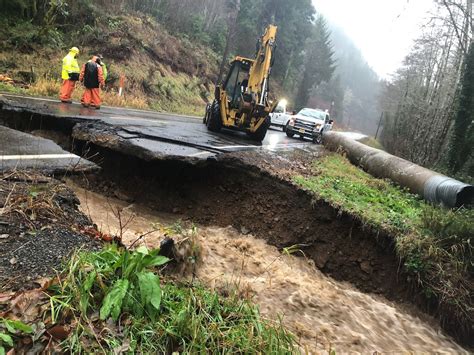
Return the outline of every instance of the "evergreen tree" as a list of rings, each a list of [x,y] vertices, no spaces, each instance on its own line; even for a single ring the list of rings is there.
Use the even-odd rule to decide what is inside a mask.
[[[295,105],[298,109],[303,107],[307,104],[312,88],[318,85],[324,81],[329,81],[335,69],[335,62],[333,58],[334,54],[330,37],[330,33],[327,27],[326,22],[323,17],[319,16],[316,21],[313,31],[313,35],[308,39],[306,47],[305,56],[301,77],[295,100]]]
[[[474,141],[474,54],[474,44],[471,43],[470,48],[466,56],[463,78],[461,84],[462,85],[458,108],[454,123],[454,130],[451,142],[449,157],[449,166],[452,173],[458,173],[472,157]]]

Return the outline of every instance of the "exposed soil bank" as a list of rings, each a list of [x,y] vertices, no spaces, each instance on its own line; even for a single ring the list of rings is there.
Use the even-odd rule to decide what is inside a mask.
[[[349,216],[340,214],[323,201],[314,201],[312,196],[289,183],[232,157],[200,165],[193,165],[175,161],[144,162],[131,157],[92,146],[92,151],[98,152],[99,162],[104,170],[103,174],[88,176],[87,188],[129,201],[136,201],[156,211],[186,215],[192,220],[203,225],[232,226],[244,234],[250,233],[278,248],[288,247],[297,244],[307,257],[311,258],[322,272],[337,280],[349,282],[363,292],[379,294],[392,301],[415,304],[427,313],[434,313],[445,330],[466,345],[472,342],[470,330],[460,329],[458,320],[445,313],[435,313],[436,307],[417,289],[415,281],[401,271],[401,261],[396,257],[391,238],[364,228]]]
[[[284,325],[298,337],[302,349],[314,354],[332,349],[342,353],[353,352],[426,352],[439,351],[457,353],[465,351],[440,332],[433,319],[410,313],[380,297],[362,293],[349,284],[332,280],[317,269],[312,261],[290,255],[284,255],[261,239],[257,239],[251,235],[243,235],[231,227],[206,227],[198,225],[194,238],[201,251],[195,274],[197,281],[222,292],[236,286],[243,295],[250,297],[258,304],[264,317],[274,319],[282,315]],[[71,185],[81,201],[81,208],[97,225],[103,233],[122,234],[124,244],[129,245],[145,234],[139,242],[151,247],[159,246],[167,228],[159,229],[157,225],[165,226],[175,223],[182,215],[157,212],[139,204],[106,197]],[[122,224],[128,221],[126,227],[121,229],[117,211],[121,211]],[[180,228],[187,229],[186,223],[182,223]]]
[[[4,120],[9,126],[28,131],[40,129],[43,135],[51,130],[55,132],[51,137],[63,147],[86,157],[102,166],[104,174],[88,176],[87,188],[125,200],[138,201],[157,211],[186,215],[193,220],[204,225],[232,226],[244,234],[251,233],[279,248],[287,247],[296,244],[322,271],[338,280],[347,281],[356,286],[359,290],[383,295],[390,300],[415,304],[425,312],[434,313],[444,329],[465,344],[472,346],[474,339],[472,326],[460,327],[468,321],[456,319],[447,311],[438,311],[435,300],[428,300],[416,285],[416,281],[403,273],[400,260],[396,256],[391,238],[374,231],[365,229],[350,216],[341,214],[324,201],[314,201],[312,196],[289,183],[284,177],[296,173],[305,174],[304,158],[295,163],[281,160],[278,168],[277,160],[257,161],[254,153],[228,155],[216,161],[202,161],[196,164],[176,160],[144,161],[122,153],[74,141],[71,137],[73,127],[80,119],[66,119],[50,116],[32,118],[30,114],[10,112]]]

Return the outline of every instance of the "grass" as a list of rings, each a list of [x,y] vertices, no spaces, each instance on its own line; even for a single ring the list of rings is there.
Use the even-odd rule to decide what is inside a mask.
[[[321,198],[329,202],[335,207],[359,217],[364,224],[377,228],[381,228],[387,231],[397,233],[403,233],[413,228],[413,224],[420,224],[422,202],[416,197],[384,180],[376,179],[353,165],[343,157],[335,154],[316,161],[313,166],[313,172],[314,176],[307,178],[299,176],[294,179],[298,184],[314,192]]]
[[[359,141],[364,144],[373,148],[375,148],[381,150],[385,150],[385,149],[379,140],[378,140],[373,137],[369,137],[369,136],[359,140]]]
[[[125,92],[125,95],[119,97],[115,89],[101,90],[101,98],[104,105],[133,108],[138,109],[147,109],[200,116],[204,114],[205,103],[201,97],[202,89],[199,79],[190,77],[184,74],[161,78],[156,81],[150,82],[153,87],[153,95],[148,95],[136,89],[131,89]],[[20,88],[10,84],[0,83],[0,92],[5,92],[45,97],[57,98],[61,87],[61,81],[50,78],[40,78],[27,88]],[[73,98],[76,102],[80,101],[83,91],[81,85],[77,83],[76,88],[73,94]]]
[[[17,94],[23,94],[27,91],[26,90],[15,86],[11,84],[0,82],[0,92],[5,92]]]
[[[90,353],[101,352],[112,353],[118,349],[130,353],[275,353],[282,354],[296,352],[294,338],[281,325],[262,319],[256,306],[246,299],[240,299],[237,294],[221,295],[197,285],[184,284],[160,276],[159,270],[168,260],[158,254],[158,250],[149,251],[143,247],[131,251],[111,245],[98,252],[78,252],[73,255],[61,275],[61,281],[50,289],[51,299],[51,317],[54,322],[68,321],[75,326],[68,338],[61,344],[62,351]]]
[[[474,318],[474,305],[472,300],[474,263],[474,211],[469,209],[447,210],[426,203],[419,198],[385,180],[375,178],[354,166],[345,158],[337,154],[332,154],[313,163],[312,176],[298,176],[293,179],[298,185],[310,191],[317,197],[326,201],[336,208],[349,214],[365,225],[376,230],[382,230],[394,238],[396,251],[403,262],[404,270],[415,277],[426,297],[436,299],[440,307],[449,310],[445,313],[448,317],[454,317],[462,327],[469,327]]]

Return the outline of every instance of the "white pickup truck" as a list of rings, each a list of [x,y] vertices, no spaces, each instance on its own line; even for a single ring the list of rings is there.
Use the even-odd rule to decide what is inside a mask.
[[[281,100],[278,104],[273,113],[270,114],[271,125],[283,128],[284,131],[289,121],[292,113],[287,111],[287,104],[286,100]]]
[[[314,143],[321,144],[322,142],[322,134],[332,129],[333,123],[328,112],[318,109],[304,108],[295,115],[290,116],[289,120],[286,126],[285,132],[288,137],[292,137],[297,134],[301,137],[307,137],[312,139]]]

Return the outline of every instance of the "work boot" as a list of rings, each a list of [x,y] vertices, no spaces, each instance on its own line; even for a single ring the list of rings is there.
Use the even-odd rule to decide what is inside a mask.
[[[84,107],[88,108],[89,106],[89,104],[81,103],[83,107]]]
[[[95,106],[95,107],[96,110],[100,110],[101,107],[99,106]]]
[[[72,100],[61,100],[62,103],[72,104]]]

